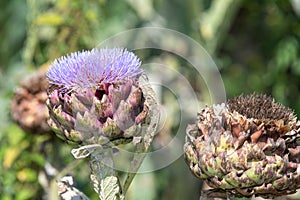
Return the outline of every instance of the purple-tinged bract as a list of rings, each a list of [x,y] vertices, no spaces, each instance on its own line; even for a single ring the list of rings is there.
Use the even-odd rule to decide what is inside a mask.
[[[142,70],[140,68],[141,63],[139,59],[133,53],[126,50],[122,48],[104,49],[99,49],[95,48],[90,51],[85,51],[73,53],[55,60],[47,73],[47,77],[50,84],[58,86],[64,90],[73,90],[90,88],[94,88],[98,89],[100,85],[108,83],[112,83],[131,78],[136,76],[142,73]]]
[[[141,75],[142,71],[140,68],[141,63],[135,55],[125,49],[118,48],[112,49],[96,49],[74,53],[68,56],[60,58],[54,61],[47,75],[50,85],[48,91],[48,98],[47,105],[49,109],[50,118],[48,123],[57,136],[67,141],[87,144],[102,143],[110,140],[113,144],[129,142],[136,136],[142,134],[142,127],[148,126],[149,120],[149,105],[147,98],[149,90],[143,89],[145,80],[145,75]]]

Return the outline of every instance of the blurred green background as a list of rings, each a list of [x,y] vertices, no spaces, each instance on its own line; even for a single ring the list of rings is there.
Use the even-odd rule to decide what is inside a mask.
[[[71,147],[49,134],[38,135],[28,133],[22,130],[13,122],[10,112],[11,99],[14,91],[22,78],[58,57],[74,51],[93,48],[100,42],[112,35],[133,28],[149,26],[156,26],[168,28],[184,33],[204,46],[213,58],[218,66],[222,76],[228,98],[244,93],[266,93],[271,95],[279,102],[294,109],[299,117],[300,111],[300,0],[276,0],[272,1],[262,0],[243,1],[239,0],[185,0],[126,0],[122,1],[112,0],[93,0],[89,1],[73,0],[30,0],[24,1],[12,0],[8,1],[2,0],[0,16],[0,157],[0,199],[8,200],[13,199],[40,199],[55,198],[50,195],[55,187],[57,175],[69,174],[74,175],[77,187],[87,194],[92,200],[97,198],[88,179],[88,167],[86,163],[75,161],[70,153]],[[202,183],[191,175],[182,157],[169,166],[161,170],[137,176],[128,195],[128,199],[199,199]],[[171,123],[167,123],[159,137],[154,141],[157,143],[174,134],[176,127]],[[184,71],[188,70],[181,61],[164,55],[163,59]],[[198,82],[194,80],[193,73],[185,72],[197,91]],[[51,176],[46,173],[50,165],[57,170],[58,174]],[[154,54],[149,51],[146,55],[153,59],[162,57],[158,53]],[[169,101],[167,94],[161,94],[165,104]]]

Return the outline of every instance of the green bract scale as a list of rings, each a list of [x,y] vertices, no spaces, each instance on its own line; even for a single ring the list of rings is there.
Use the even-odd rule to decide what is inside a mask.
[[[266,198],[271,198],[283,195],[295,193],[300,187],[300,123],[295,116],[293,111],[274,101],[274,99],[265,95],[243,95],[230,100],[226,103],[204,108],[198,115],[196,123],[188,126],[186,133],[186,143],[184,147],[185,157],[186,161],[194,175],[201,179],[205,179],[208,185],[217,191],[245,197],[258,196]]]

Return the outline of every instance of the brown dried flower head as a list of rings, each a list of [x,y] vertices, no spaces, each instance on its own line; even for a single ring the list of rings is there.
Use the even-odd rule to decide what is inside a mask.
[[[274,101],[274,99],[266,95],[242,95],[222,104],[204,108],[198,115],[196,123],[187,127],[186,143],[184,147],[186,161],[194,175],[201,179],[205,179],[209,186],[219,191],[230,193],[237,196],[250,197],[254,195],[269,198],[295,193],[300,187],[300,123],[297,119],[293,111]]]
[[[48,97],[47,93],[48,83],[46,80],[46,76],[44,71],[40,70],[27,77],[22,81],[20,86],[15,90],[12,100],[11,109],[12,117],[18,124],[21,128],[30,133],[37,134],[43,134],[51,131],[47,123],[47,119],[49,118],[49,113],[48,109],[46,105],[46,101]]]

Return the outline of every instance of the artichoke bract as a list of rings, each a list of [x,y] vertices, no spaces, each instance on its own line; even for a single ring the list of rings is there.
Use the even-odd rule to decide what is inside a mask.
[[[106,49],[96,49],[74,53],[68,56],[60,58],[54,61],[47,74],[47,78],[50,84],[48,91],[48,99],[47,103],[50,114],[49,125],[59,137],[67,141],[85,144],[99,144],[107,142],[124,143],[132,140],[132,138],[139,135],[144,125],[148,124],[148,108],[145,102],[145,96],[144,92],[140,86],[140,79],[144,76],[140,68],[141,62],[133,53],[121,48]]]
[[[186,133],[186,143],[184,147],[185,159],[190,169],[195,176],[206,181],[207,184],[218,192],[222,191],[225,193],[243,197],[259,196],[265,198],[271,198],[283,195],[295,193],[300,187],[300,124],[292,110],[274,101],[274,99],[268,96],[260,94],[253,94],[251,95],[242,95],[224,103],[205,108],[198,115],[196,123],[188,126]]]

